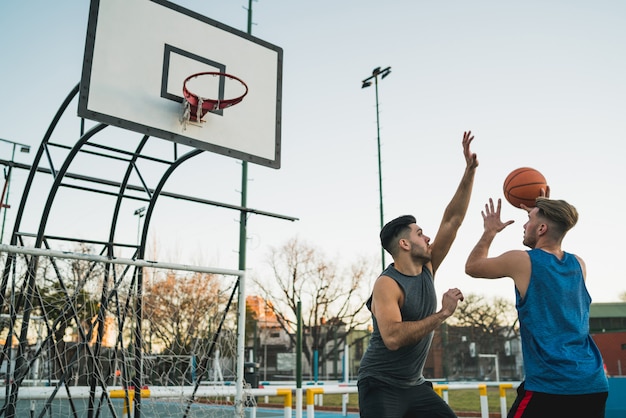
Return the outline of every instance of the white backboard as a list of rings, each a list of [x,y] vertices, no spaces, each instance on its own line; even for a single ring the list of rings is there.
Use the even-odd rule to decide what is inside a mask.
[[[282,49],[269,43],[167,1],[159,0],[92,0],[90,10],[80,91],[78,113],[81,117],[273,168],[280,168],[282,70]],[[244,81],[249,91],[240,103],[225,109],[207,113],[201,123],[181,124],[182,89],[185,78],[199,72],[227,73]],[[221,83],[217,99],[227,99],[239,94],[242,85]]]

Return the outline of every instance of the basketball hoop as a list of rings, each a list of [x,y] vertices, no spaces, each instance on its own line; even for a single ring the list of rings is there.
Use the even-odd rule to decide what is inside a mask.
[[[183,93],[184,99],[182,105],[182,112],[181,123],[185,124],[190,121],[195,122],[200,122],[207,112],[212,111],[221,110],[237,104],[241,102],[248,92],[248,88],[245,82],[234,76],[226,73],[216,72],[199,72],[188,77],[184,80],[183,87]],[[244,93],[237,97],[229,99],[213,99],[200,96],[189,91],[187,85],[188,81],[200,76],[226,77],[239,83],[244,87]]]

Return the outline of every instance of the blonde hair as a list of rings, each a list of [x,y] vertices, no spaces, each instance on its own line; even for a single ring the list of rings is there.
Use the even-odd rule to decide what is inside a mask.
[[[562,236],[568,231],[575,226],[578,220],[578,213],[575,207],[563,200],[553,200],[543,197],[536,198],[536,206],[539,210],[538,215],[552,222],[560,232]]]

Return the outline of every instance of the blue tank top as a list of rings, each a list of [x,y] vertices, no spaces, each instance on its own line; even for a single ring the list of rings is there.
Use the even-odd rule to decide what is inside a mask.
[[[608,382],[604,372],[601,354],[589,333],[589,307],[592,302],[584,281],[581,267],[574,254],[564,253],[562,261],[552,254],[539,249],[528,250],[531,262],[531,274],[528,288],[523,300],[516,288],[516,306],[519,316],[525,374],[525,386],[527,390],[552,394],[575,395],[608,391]]]
[[[433,337],[433,331],[416,344],[402,347],[394,351],[387,349],[383,342],[376,319],[372,314],[373,330],[368,347],[360,363],[358,378],[372,377],[398,387],[408,387],[422,384],[425,380],[423,376],[423,369]],[[381,275],[390,277],[397,282],[404,294],[404,303],[400,310],[403,321],[414,321],[423,319],[433,314],[437,307],[436,295],[433,276],[430,270],[425,267],[420,275],[414,276],[407,276],[396,270],[392,263]],[[366,306],[371,310],[371,296]]]

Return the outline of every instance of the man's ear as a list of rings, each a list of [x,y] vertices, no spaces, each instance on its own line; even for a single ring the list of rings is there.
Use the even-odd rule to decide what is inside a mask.
[[[545,223],[543,223],[539,225],[538,230],[538,234],[541,235],[545,235],[548,231],[549,228],[547,224]]]
[[[398,241],[398,243],[400,248],[406,250],[410,249],[410,244],[408,240],[403,238]]]

